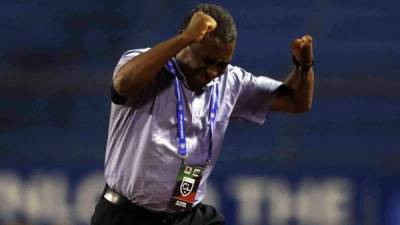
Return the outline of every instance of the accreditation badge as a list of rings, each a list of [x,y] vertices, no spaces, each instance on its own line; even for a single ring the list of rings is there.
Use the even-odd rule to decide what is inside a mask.
[[[194,201],[195,203],[195,198],[199,184],[201,180],[204,170],[204,165],[192,166],[186,165],[182,165],[180,169],[177,177],[177,181],[172,195],[169,204],[170,208],[181,210],[183,209],[187,210],[192,208]]]

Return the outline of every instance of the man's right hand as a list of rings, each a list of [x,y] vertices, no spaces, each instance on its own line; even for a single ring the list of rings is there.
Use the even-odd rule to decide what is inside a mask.
[[[206,14],[201,11],[196,11],[193,15],[189,23],[185,29],[182,33],[186,37],[192,42],[196,42],[200,41],[204,38],[206,34],[213,31],[217,26],[217,24],[215,20],[210,16]]]
[[[148,87],[159,73],[167,61],[173,57],[184,48],[193,43],[201,40],[205,37],[207,33],[212,32],[217,26],[216,21],[208,15],[200,11],[196,11],[193,15],[189,23],[183,32],[178,35],[176,35],[172,38],[158,44],[147,51],[131,59],[125,64],[119,68],[113,80],[113,86],[117,93],[124,97],[133,98],[137,97],[138,93]]]

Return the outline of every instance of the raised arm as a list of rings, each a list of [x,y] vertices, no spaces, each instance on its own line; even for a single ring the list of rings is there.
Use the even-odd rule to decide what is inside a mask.
[[[168,60],[173,57],[184,48],[193,43],[202,40],[206,34],[214,30],[217,26],[216,22],[213,18],[202,12],[200,11],[194,13],[188,25],[185,30],[172,38],[158,44],[147,51],[135,57],[130,60],[118,70],[113,80],[113,88],[121,95],[127,97],[135,97],[139,92],[147,87],[157,75]]]
[[[279,88],[275,92],[275,97],[271,105],[271,111],[281,111],[295,113],[299,113],[308,111],[311,109],[313,96],[314,82],[314,72],[312,67],[313,63],[312,36],[306,35],[300,39],[296,39],[291,46],[295,68],[293,71]]]

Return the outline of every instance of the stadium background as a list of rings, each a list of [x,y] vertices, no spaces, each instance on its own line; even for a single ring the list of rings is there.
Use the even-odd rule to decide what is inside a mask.
[[[236,19],[239,32],[237,47],[233,62],[258,75],[268,75],[282,81],[292,68],[289,45],[293,38],[309,33],[314,37],[316,65],[316,88],[312,112],[303,115],[271,114],[264,126],[236,123],[230,125],[223,151],[210,182],[208,200],[224,212],[228,224],[313,225],[400,225],[400,140],[399,136],[400,118],[400,38],[398,1],[347,0],[281,0],[255,1],[224,0],[215,2],[228,8]],[[166,1],[90,0],[86,1],[12,0],[1,0],[0,23],[0,224],[85,225],[92,213],[94,202],[103,186],[102,171],[110,105],[109,89],[112,71],[120,55],[127,49],[150,46],[175,34],[183,17],[198,1]]]

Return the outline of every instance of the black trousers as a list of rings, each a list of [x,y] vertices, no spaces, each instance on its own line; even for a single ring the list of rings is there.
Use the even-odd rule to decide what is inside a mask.
[[[134,204],[130,205],[115,205],[102,197],[96,206],[95,211],[91,219],[91,225],[161,225],[165,224],[172,225],[224,225],[224,218],[214,207],[200,203],[190,211],[176,214],[169,214],[150,211]]]

